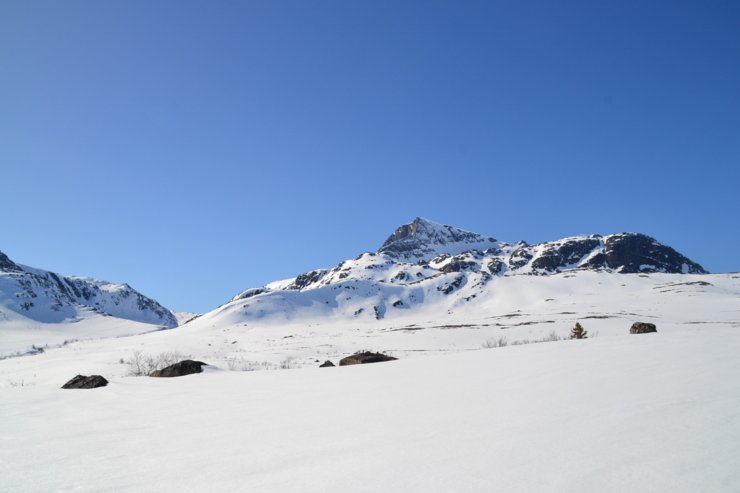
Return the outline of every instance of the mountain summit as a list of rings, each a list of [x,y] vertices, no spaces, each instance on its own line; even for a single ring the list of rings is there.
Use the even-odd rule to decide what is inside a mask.
[[[377,252],[397,259],[412,260],[430,259],[442,253],[455,254],[474,249],[482,250],[498,247],[498,242],[493,238],[487,237],[447,225],[440,224],[417,216],[411,223],[400,226],[388,238]]]

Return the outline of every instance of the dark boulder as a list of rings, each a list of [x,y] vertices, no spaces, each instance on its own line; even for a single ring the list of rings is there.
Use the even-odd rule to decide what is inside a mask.
[[[77,375],[62,386],[61,389],[89,389],[107,386],[108,382],[105,378],[99,375],[83,376],[85,375]]]
[[[657,332],[655,324],[649,323],[640,322],[636,322],[631,326],[630,330],[630,334],[641,334],[646,333]]]
[[[361,352],[344,358],[339,361],[339,366],[345,366],[349,365],[382,362],[395,360],[398,358],[379,353],[365,352]]]
[[[326,360],[324,363],[319,366],[320,367],[335,367],[335,366],[330,360]]]
[[[150,374],[151,377],[178,377],[202,372],[202,366],[208,366],[206,363],[192,360],[184,360],[159,370],[155,371]]]

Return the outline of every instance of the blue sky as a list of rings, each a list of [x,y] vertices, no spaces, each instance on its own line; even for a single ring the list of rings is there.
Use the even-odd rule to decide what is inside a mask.
[[[0,205],[3,211],[0,248],[18,263],[127,283],[175,310],[209,311],[242,289],[335,263],[375,248],[399,225],[420,216],[507,240],[543,241],[576,234],[639,231],[656,237],[714,271],[739,271],[740,151],[740,3],[732,1],[609,2],[213,1],[46,2],[5,0],[0,5]]]

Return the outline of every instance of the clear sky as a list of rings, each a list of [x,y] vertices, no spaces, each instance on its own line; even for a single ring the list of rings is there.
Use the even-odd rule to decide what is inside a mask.
[[[713,271],[740,271],[740,1],[483,1],[119,1],[0,1],[0,249],[19,262],[64,273],[126,282],[174,310],[208,311],[246,288],[339,262],[378,247],[397,226],[419,216],[511,241],[538,242],[576,234],[639,231],[658,238]]]

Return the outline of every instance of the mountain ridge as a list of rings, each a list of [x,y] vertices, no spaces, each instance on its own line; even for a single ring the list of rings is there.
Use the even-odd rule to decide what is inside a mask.
[[[619,233],[603,236],[599,234],[576,236],[530,245],[525,242],[510,243],[418,217],[410,223],[397,227],[376,252],[366,252],[353,259],[343,261],[333,268],[316,269],[291,278],[244,290],[213,312],[219,312],[232,303],[231,311],[241,312],[237,319],[291,318],[311,312],[318,316],[340,316],[351,319],[370,317],[380,319],[425,305],[462,306],[491,291],[491,285],[496,278],[524,275],[531,276],[548,276],[577,271],[592,271],[619,274],[707,274],[704,268],[673,249],[644,234],[636,233]]]
[[[57,323],[65,321],[75,321],[95,314],[170,328],[177,326],[177,321],[173,313],[153,299],[145,296],[126,283],[118,284],[86,277],[74,276],[66,276],[50,271],[15,263],[4,253],[0,251],[0,311],[9,311],[36,322],[45,323]]]

